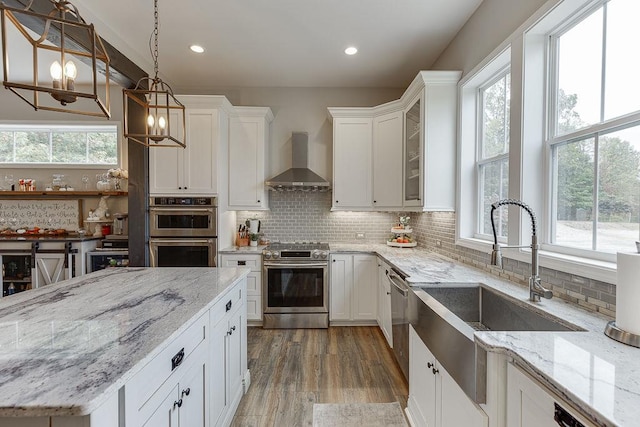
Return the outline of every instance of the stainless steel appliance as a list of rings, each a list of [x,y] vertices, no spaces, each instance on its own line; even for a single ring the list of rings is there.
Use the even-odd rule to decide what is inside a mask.
[[[128,250],[95,250],[87,253],[87,271],[90,272],[98,271],[110,267],[124,267],[128,266]]]
[[[216,213],[217,199],[213,197],[151,197],[149,206],[150,222],[150,237],[212,237],[217,236],[216,223]]]
[[[393,349],[397,360],[406,379],[408,380],[409,368],[409,331],[408,306],[409,288],[405,280],[406,276],[394,268],[387,270],[386,275],[391,285],[392,336],[393,344]]]
[[[152,267],[216,267],[217,247],[216,211],[217,201],[216,197],[152,197],[150,201],[150,237],[149,241],[150,261]]]
[[[263,250],[263,305],[264,309],[263,328],[328,328],[329,322],[329,306],[328,267],[329,247],[328,243],[303,242],[305,243],[273,243]]]

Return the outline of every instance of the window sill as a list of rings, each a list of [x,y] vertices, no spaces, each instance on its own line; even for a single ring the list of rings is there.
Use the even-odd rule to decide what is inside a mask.
[[[617,275],[616,263],[597,260],[547,251],[540,251],[539,263],[541,267],[547,268],[574,275],[604,282],[616,285]],[[492,250],[492,243],[481,239],[465,238],[460,238],[456,240],[456,245],[475,250],[489,254]],[[526,249],[507,249],[502,252],[503,257],[519,261],[530,263],[531,259],[530,250]]]

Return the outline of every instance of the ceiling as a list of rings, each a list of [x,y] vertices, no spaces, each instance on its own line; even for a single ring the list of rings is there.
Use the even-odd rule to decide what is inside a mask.
[[[429,68],[483,0],[193,0],[177,1],[159,0],[159,65],[161,77],[171,85],[175,92],[204,91],[208,89],[228,87],[352,87],[405,88],[420,70]],[[86,22],[93,22],[102,37],[152,75],[153,64],[149,50],[149,43],[153,28],[153,0],[73,0]],[[188,47],[196,42],[206,49],[200,56],[191,52]],[[360,50],[355,56],[345,56],[344,49],[352,44]]]

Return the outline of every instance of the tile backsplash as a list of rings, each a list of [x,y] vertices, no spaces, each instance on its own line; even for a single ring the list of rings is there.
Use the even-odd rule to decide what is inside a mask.
[[[390,235],[390,229],[398,220],[399,212],[331,212],[331,193],[295,192],[270,192],[270,211],[260,212],[241,211],[237,213],[238,225],[250,218],[257,218],[261,220],[261,231],[265,237],[273,241],[314,241],[363,243],[367,242],[384,243]],[[469,265],[485,270],[489,273],[528,287],[530,264],[505,258],[504,269],[499,269],[490,265],[490,254],[455,245],[455,212],[430,212],[418,213],[412,212],[410,224],[414,230],[419,246]],[[540,272],[544,286],[551,288],[555,296],[593,311],[615,318],[615,285],[547,268],[541,268]],[[356,233],[364,233],[364,238],[360,240],[356,239]]]

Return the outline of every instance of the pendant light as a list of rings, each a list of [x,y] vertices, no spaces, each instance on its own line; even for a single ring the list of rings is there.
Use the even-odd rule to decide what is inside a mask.
[[[109,95],[109,58],[101,39],[93,25],[85,22],[74,5],[64,0],[49,0],[53,7],[49,13],[45,15],[30,10],[34,0],[30,0],[24,9],[7,6],[4,2],[0,2],[0,15],[4,77],[3,82],[4,87],[12,91],[36,110],[44,110],[110,118]]]
[[[123,89],[124,131],[124,136],[148,147],[186,147],[185,120],[185,106],[176,99],[170,86],[159,78],[158,55],[158,0],[154,0],[154,30],[152,34],[153,48],[150,41],[150,49],[154,64],[154,78],[145,77],[139,80],[134,89]],[[144,127],[140,124],[132,125],[129,118],[128,110],[131,102],[143,108],[146,120]],[[146,132],[142,133],[135,130],[144,128]]]

